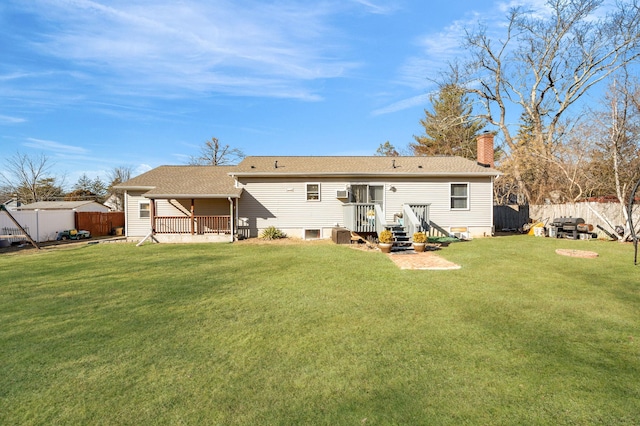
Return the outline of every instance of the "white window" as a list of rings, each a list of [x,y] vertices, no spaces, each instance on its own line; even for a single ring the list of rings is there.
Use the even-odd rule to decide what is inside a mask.
[[[304,238],[305,240],[316,239],[320,239],[321,237],[321,233],[320,229],[305,229],[304,232]]]
[[[306,186],[306,200],[309,201],[320,201],[320,184],[318,183],[307,183]]]
[[[148,201],[140,201],[139,204],[139,218],[149,218],[150,216],[150,202]]]
[[[452,210],[469,210],[469,187],[468,183],[451,183],[450,190],[450,206]]]

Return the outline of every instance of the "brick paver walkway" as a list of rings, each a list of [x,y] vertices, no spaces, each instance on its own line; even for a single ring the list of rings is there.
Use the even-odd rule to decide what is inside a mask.
[[[400,269],[421,270],[449,270],[460,269],[460,265],[451,262],[432,252],[429,251],[421,253],[410,252],[402,253],[391,253],[387,255]]]

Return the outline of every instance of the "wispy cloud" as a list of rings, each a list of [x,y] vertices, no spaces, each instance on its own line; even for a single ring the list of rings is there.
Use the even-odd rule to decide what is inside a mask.
[[[421,105],[427,105],[429,93],[436,89],[436,83],[441,73],[445,71],[449,64],[464,56],[463,41],[466,31],[474,29],[480,24],[490,24],[488,30],[497,34],[504,28],[507,13],[512,7],[520,6],[533,10],[543,10],[546,0],[513,0],[506,2],[496,2],[493,7],[477,10],[468,10],[464,15],[442,28],[425,33],[415,39],[416,53],[405,60],[398,70],[398,77],[397,84],[408,87],[413,93],[384,107],[376,109],[372,114],[377,115],[391,113]]]
[[[371,1],[367,0],[351,0],[354,2],[361,5],[366,7],[369,12],[375,14],[387,14],[392,12],[398,8],[389,2],[388,1],[384,2],[379,2],[385,4],[377,4]]]
[[[28,147],[35,148],[45,151],[49,151],[54,152],[58,154],[62,154],[79,155],[85,154],[89,151],[83,147],[62,144],[54,141],[32,138],[28,138],[27,141],[23,145]]]
[[[412,97],[395,102],[387,106],[377,109],[372,112],[372,115],[376,116],[400,111],[417,106],[422,105],[426,105],[429,99],[430,93],[418,95]]]
[[[27,120],[23,118],[17,117],[8,116],[4,115],[0,115],[0,124],[17,124],[26,122]]]
[[[212,93],[319,100],[320,96],[306,82],[342,76],[358,64],[340,58],[340,43],[327,19],[333,12],[330,7],[315,3],[311,8],[307,3],[281,4],[217,0],[205,2],[161,0],[144,4],[121,1],[110,2],[108,6],[93,0],[35,0],[28,9],[42,21],[51,23],[51,27],[38,28],[40,39],[26,47],[37,49],[41,55],[59,59],[68,67],[76,67],[90,76],[84,83],[93,84],[110,93],[144,96],[176,96],[185,92]]]

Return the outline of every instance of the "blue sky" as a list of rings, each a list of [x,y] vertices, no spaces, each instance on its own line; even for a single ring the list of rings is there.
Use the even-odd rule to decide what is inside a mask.
[[[185,164],[212,135],[250,155],[372,155],[385,140],[405,148],[422,129],[419,122],[428,106],[428,95],[434,88],[431,82],[449,59],[462,54],[458,41],[464,30],[480,21],[498,26],[512,3],[488,0],[437,2],[412,0],[240,1],[208,0],[2,0],[0,8],[0,163],[16,152],[47,155],[55,165],[54,173],[65,176],[69,186],[82,174],[105,177],[107,170],[123,165],[132,167],[137,174],[162,164]]]

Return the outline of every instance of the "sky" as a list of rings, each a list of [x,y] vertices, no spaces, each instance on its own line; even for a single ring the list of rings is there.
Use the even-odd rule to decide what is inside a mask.
[[[131,167],[135,175],[164,164],[186,164],[212,136],[248,155],[373,155],[380,144],[388,141],[402,149],[424,132],[419,122],[429,105],[428,97],[435,89],[433,81],[451,59],[463,55],[459,37],[479,22],[499,26],[514,1],[462,0],[443,2],[416,0],[110,0],[3,0],[0,4],[0,167],[14,154],[46,155],[53,165],[52,173],[64,177],[68,187],[83,174],[104,179],[113,167]],[[525,0],[534,6],[539,0]]]

